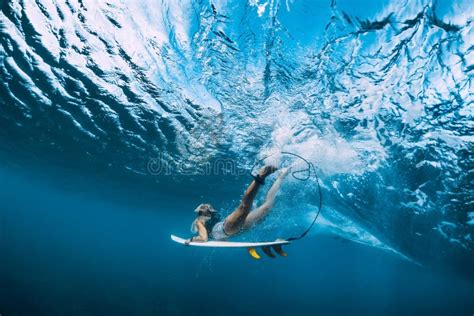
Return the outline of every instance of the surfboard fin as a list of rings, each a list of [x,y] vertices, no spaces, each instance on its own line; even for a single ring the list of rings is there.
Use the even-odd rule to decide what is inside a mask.
[[[263,246],[262,249],[263,251],[268,257],[275,258],[275,256],[272,252],[270,247],[268,246]]]
[[[249,247],[248,250],[249,254],[255,259],[257,260],[261,258],[254,247]]]
[[[282,245],[274,245],[272,246],[276,253],[277,252],[280,256],[287,257],[288,255],[288,254],[284,252],[281,246]]]

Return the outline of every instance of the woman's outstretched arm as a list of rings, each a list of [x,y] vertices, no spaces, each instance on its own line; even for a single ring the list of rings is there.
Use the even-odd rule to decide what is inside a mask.
[[[207,242],[208,240],[208,234],[207,229],[206,229],[204,224],[200,221],[197,221],[196,226],[196,227],[198,231],[198,236],[193,237],[187,242]]]

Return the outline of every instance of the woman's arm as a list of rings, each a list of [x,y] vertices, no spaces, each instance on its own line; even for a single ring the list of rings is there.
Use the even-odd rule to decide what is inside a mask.
[[[202,221],[197,221],[196,226],[196,227],[198,231],[198,236],[191,238],[190,242],[207,242],[208,240],[208,235],[207,230],[205,227],[205,226]]]

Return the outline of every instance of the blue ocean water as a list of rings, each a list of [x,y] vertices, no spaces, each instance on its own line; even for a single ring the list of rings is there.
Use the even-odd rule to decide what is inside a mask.
[[[181,1],[5,0],[0,2],[0,160],[0,315],[238,315],[242,314],[289,315],[471,315],[474,311],[474,124],[473,118],[474,6],[471,1],[317,0]],[[319,209],[318,182],[322,191],[322,210],[313,229],[303,238],[286,247],[289,257],[252,259],[245,250],[184,248],[168,239],[171,234],[187,237],[197,204],[208,201],[225,216],[236,206],[251,179],[250,171],[263,163],[293,166],[301,172],[286,179],[271,213],[260,226],[236,240],[267,240],[298,235],[308,227]],[[305,181],[305,162],[284,152],[295,153],[315,165],[316,172]],[[256,200],[261,204],[267,184]]]

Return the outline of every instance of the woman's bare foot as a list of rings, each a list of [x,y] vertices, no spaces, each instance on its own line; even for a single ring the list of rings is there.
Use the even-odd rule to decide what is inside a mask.
[[[259,171],[259,175],[260,177],[264,178],[278,170],[278,168],[274,166],[270,165],[268,166],[262,167]]]
[[[286,167],[281,169],[280,170],[279,177],[284,177],[289,173],[290,169],[290,167]]]

